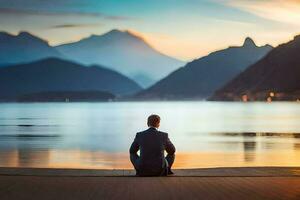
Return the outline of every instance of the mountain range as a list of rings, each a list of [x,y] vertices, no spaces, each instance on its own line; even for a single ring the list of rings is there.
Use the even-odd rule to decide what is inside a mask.
[[[144,87],[148,87],[171,72],[179,67],[184,65],[184,62],[163,54],[153,48],[142,38],[128,31],[122,31],[114,29],[102,35],[93,35],[80,41],[67,44],[63,44],[55,47],[49,45],[47,41],[40,38],[28,32],[23,31],[16,35],[14,35],[4,32],[0,32],[0,67],[5,66],[30,62],[46,58],[54,58],[54,57],[77,62],[84,65],[101,65],[124,74],[137,82]]]
[[[148,100],[155,99],[159,100],[164,99],[170,100],[175,99],[205,99],[214,93],[214,91],[218,89],[252,64],[253,64],[265,56],[268,52],[272,50],[272,46],[268,45],[258,47],[251,38],[246,38],[242,46],[236,46],[214,52],[204,57],[195,60],[176,70],[166,77],[159,81],[151,87],[136,94],[134,98]]]
[[[297,56],[300,51],[300,36],[296,36],[292,41],[274,48],[269,45],[257,46],[251,38],[246,38],[242,46],[233,46],[217,51],[188,63],[182,67],[178,68],[183,62],[164,55],[155,50],[142,38],[128,31],[113,30],[103,35],[94,35],[76,42],[55,47],[50,46],[48,42],[27,32],[20,32],[17,36],[4,32],[0,32],[0,101],[15,100],[21,97],[40,99],[62,97],[71,95],[79,100],[85,100],[87,94],[93,94],[95,99],[110,99],[114,96],[131,96],[135,100],[173,100],[196,99],[223,100],[296,100],[300,100],[300,87],[299,83],[300,61]],[[152,84],[155,80],[159,80],[155,84],[143,90],[136,81],[146,87]],[[100,65],[96,63],[105,63]]]
[[[67,61],[57,58],[49,58],[29,63],[10,66],[0,68],[0,101],[8,101],[15,100],[24,95],[43,92],[56,92],[65,91],[72,92],[97,91],[108,92],[118,96],[122,95],[126,95],[138,92],[141,88],[138,84],[121,74],[112,70],[99,66],[92,66],[86,67],[73,62]]]
[[[292,41],[280,45],[272,50],[267,56],[248,68],[224,86],[215,92],[215,94],[209,99],[213,100],[242,101],[240,100],[246,101],[285,100],[300,100],[300,61],[299,57],[300,47],[300,35],[295,37]]]
[[[62,56],[57,50],[49,45],[48,42],[33,35],[27,32],[21,32],[17,35],[12,35],[8,33],[4,32],[0,32],[0,66],[5,66],[9,65],[29,62],[39,60],[45,58],[54,57],[61,58]]]
[[[114,29],[102,35],[93,35],[87,38],[85,38],[77,42],[55,46],[56,50],[58,51],[68,59],[87,65],[96,64],[102,65],[119,72],[129,77],[137,82],[143,87],[147,87],[153,84],[160,79],[166,76],[176,69],[184,65],[185,63],[181,61],[160,53],[152,47],[142,38],[128,31],[122,31]]]

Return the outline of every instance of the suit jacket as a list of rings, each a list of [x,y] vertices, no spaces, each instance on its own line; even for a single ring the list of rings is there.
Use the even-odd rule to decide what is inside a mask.
[[[137,175],[158,175],[162,173],[162,171],[166,168],[166,164],[164,152],[166,151],[169,155],[173,155],[175,152],[175,148],[169,138],[167,133],[161,132],[154,128],[150,128],[142,132],[137,133],[135,138],[130,148],[130,154],[134,156],[138,156],[137,153],[140,149],[140,157],[139,155],[138,160]]]

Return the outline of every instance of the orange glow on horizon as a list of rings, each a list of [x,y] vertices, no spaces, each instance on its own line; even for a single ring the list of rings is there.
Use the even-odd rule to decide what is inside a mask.
[[[20,154],[15,150],[11,152],[8,152],[11,162],[0,163],[0,166],[5,167],[20,167],[55,168],[93,169],[133,169],[131,162],[130,164],[129,155],[126,153],[111,153],[87,151],[75,150],[54,150],[46,151],[43,153],[31,153],[27,155],[34,155],[26,165],[20,165]],[[176,154],[175,162],[173,167],[177,169],[192,168],[203,168],[226,167],[235,167],[258,166],[299,166],[300,152],[296,151],[286,150],[287,151],[265,152],[256,153],[254,152],[181,152]],[[39,164],[35,159],[40,159],[44,162]],[[44,158],[39,158],[41,156]]]

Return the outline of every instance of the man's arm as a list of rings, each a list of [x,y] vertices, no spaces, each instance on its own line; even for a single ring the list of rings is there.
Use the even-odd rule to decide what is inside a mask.
[[[139,149],[138,137],[138,133],[137,133],[133,142],[131,146],[129,151],[130,153],[130,159],[133,165],[136,170],[137,172],[139,168],[139,161],[138,163],[139,157],[137,153]]]
[[[173,144],[170,140],[168,136],[168,134],[166,134],[166,143],[165,147],[166,151],[169,155],[174,155],[176,150],[174,145]]]
[[[132,155],[137,155],[137,153],[139,149],[139,145],[137,141],[137,138],[138,134],[136,134],[135,138],[132,144],[131,145],[130,150],[129,151],[131,155],[134,154]]]

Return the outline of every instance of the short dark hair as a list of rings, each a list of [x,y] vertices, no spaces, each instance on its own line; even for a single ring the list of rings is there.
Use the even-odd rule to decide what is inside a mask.
[[[157,127],[159,125],[160,121],[160,116],[155,114],[153,114],[149,116],[147,122],[148,126]]]

